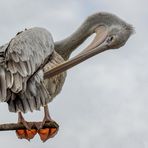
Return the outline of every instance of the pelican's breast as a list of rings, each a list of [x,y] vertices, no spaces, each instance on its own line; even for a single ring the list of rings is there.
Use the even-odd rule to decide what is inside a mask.
[[[65,81],[66,76],[66,72],[62,72],[64,73],[61,73],[55,76],[45,80],[44,81],[45,86],[49,93],[51,97],[51,102],[55,96],[59,94],[62,88]],[[44,68],[44,72],[46,72],[57,66],[65,61],[58,53],[54,51],[53,55],[50,61],[51,62],[48,62]]]

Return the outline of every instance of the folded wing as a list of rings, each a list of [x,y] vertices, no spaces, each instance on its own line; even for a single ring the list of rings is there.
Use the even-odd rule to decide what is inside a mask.
[[[25,104],[22,102],[26,99],[28,100],[25,102],[31,102],[29,105],[33,102],[30,101],[31,96],[32,97],[41,97],[38,93],[42,89],[44,90],[40,93],[44,93],[47,97],[47,92],[42,84],[43,78],[42,69],[38,69],[45,61],[45,59],[49,58],[51,54],[52,55],[54,48],[53,40],[51,34],[46,30],[42,28],[36,28],[38,27],[23,31],[22,33],[16,35],[10,42],[7,47],[0,55],[0,101],[4,102],[8,102],[8,104],[13,104],[9,106],[10,111],[16,111],[21,110],[25,112],[27,111],[27,109],[23,109],[21,108],[25,108]],[[30,107],[30,110],[36,109],[40,107],[39,102],[36,98],[36,101],[34,107]],[[28,79],[33,76],[34,74],[34,78]],[[24,107],[20,107],[23,103]],[[42,105],[46,103],[42,103],[41,105]],[[13,107],[11,109],[11,106],[15,106]],[[21,99],[24,98],[24,100]],[[37,90],[40,89],[39,91]]]

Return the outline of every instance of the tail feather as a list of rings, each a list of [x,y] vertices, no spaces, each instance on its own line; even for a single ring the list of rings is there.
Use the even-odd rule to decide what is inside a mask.
[[[15,100],[11,100],[11,99],[7,101],[9,110],[11,112],[17,112],[16,105],[14,101]]]
[[[17,110],[20,110],[20,108],[22,112],[25,112],[25,106],[22,100],[19,96],[17,96],[15,102]]]
[[[25,95],[21,95],[21,97],[20,98],[24,107],[24,112],[30,111],[31,112],[34,110],[31,110],[30,104],[28,100]]]
[[[29,111],[37,110],[41,110],[40,109],[41,106],[45,106],[51,99],[51,98],[43,83],[41,78],[38,76],[37,75],[37,79],[35,75],[27,84],[27,86],[25,92],[21,92],[14,97],[14,96],[15,95],[11,95],[11,98],[7,101],[7,102],[9,106],[9,111],[13,112],[17,112],[20,111],[25,113]],[[13,99],[12,97],[13,96]]]

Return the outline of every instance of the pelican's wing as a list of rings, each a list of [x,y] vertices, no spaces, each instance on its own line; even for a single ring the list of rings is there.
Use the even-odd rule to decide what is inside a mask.
[[[7,101],[8,97],[8,94],[9,90],[14,93],[18,93],[22,91],[22,90],[25,91],[26,87],[27,80],[35,73],[44,62],[45,59],[49,57],[52,53],[54,48],[52,37],[48,31],[42,28],[33,28],[16,35],[16,37],[11,40],[7,48],[5,49],[4,54],[4,64],[2,60],[1,59],[0,64],[0,101]]]

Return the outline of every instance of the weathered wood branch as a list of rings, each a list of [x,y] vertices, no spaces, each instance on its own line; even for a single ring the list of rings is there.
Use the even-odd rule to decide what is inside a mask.
[[[27,129],[24,127],[25,126],[19,123],[8,123],[6,124],[0,124],[0,131],[8,131],[22,129]],[[59,126],[56,122],[48,122],[47,124],[46,122],[43,128],[57,128],[58,130]],[[28,123],[32,123],[32,129],[36,129],[36,127],[34,123],[36,122],[30,122]]]

